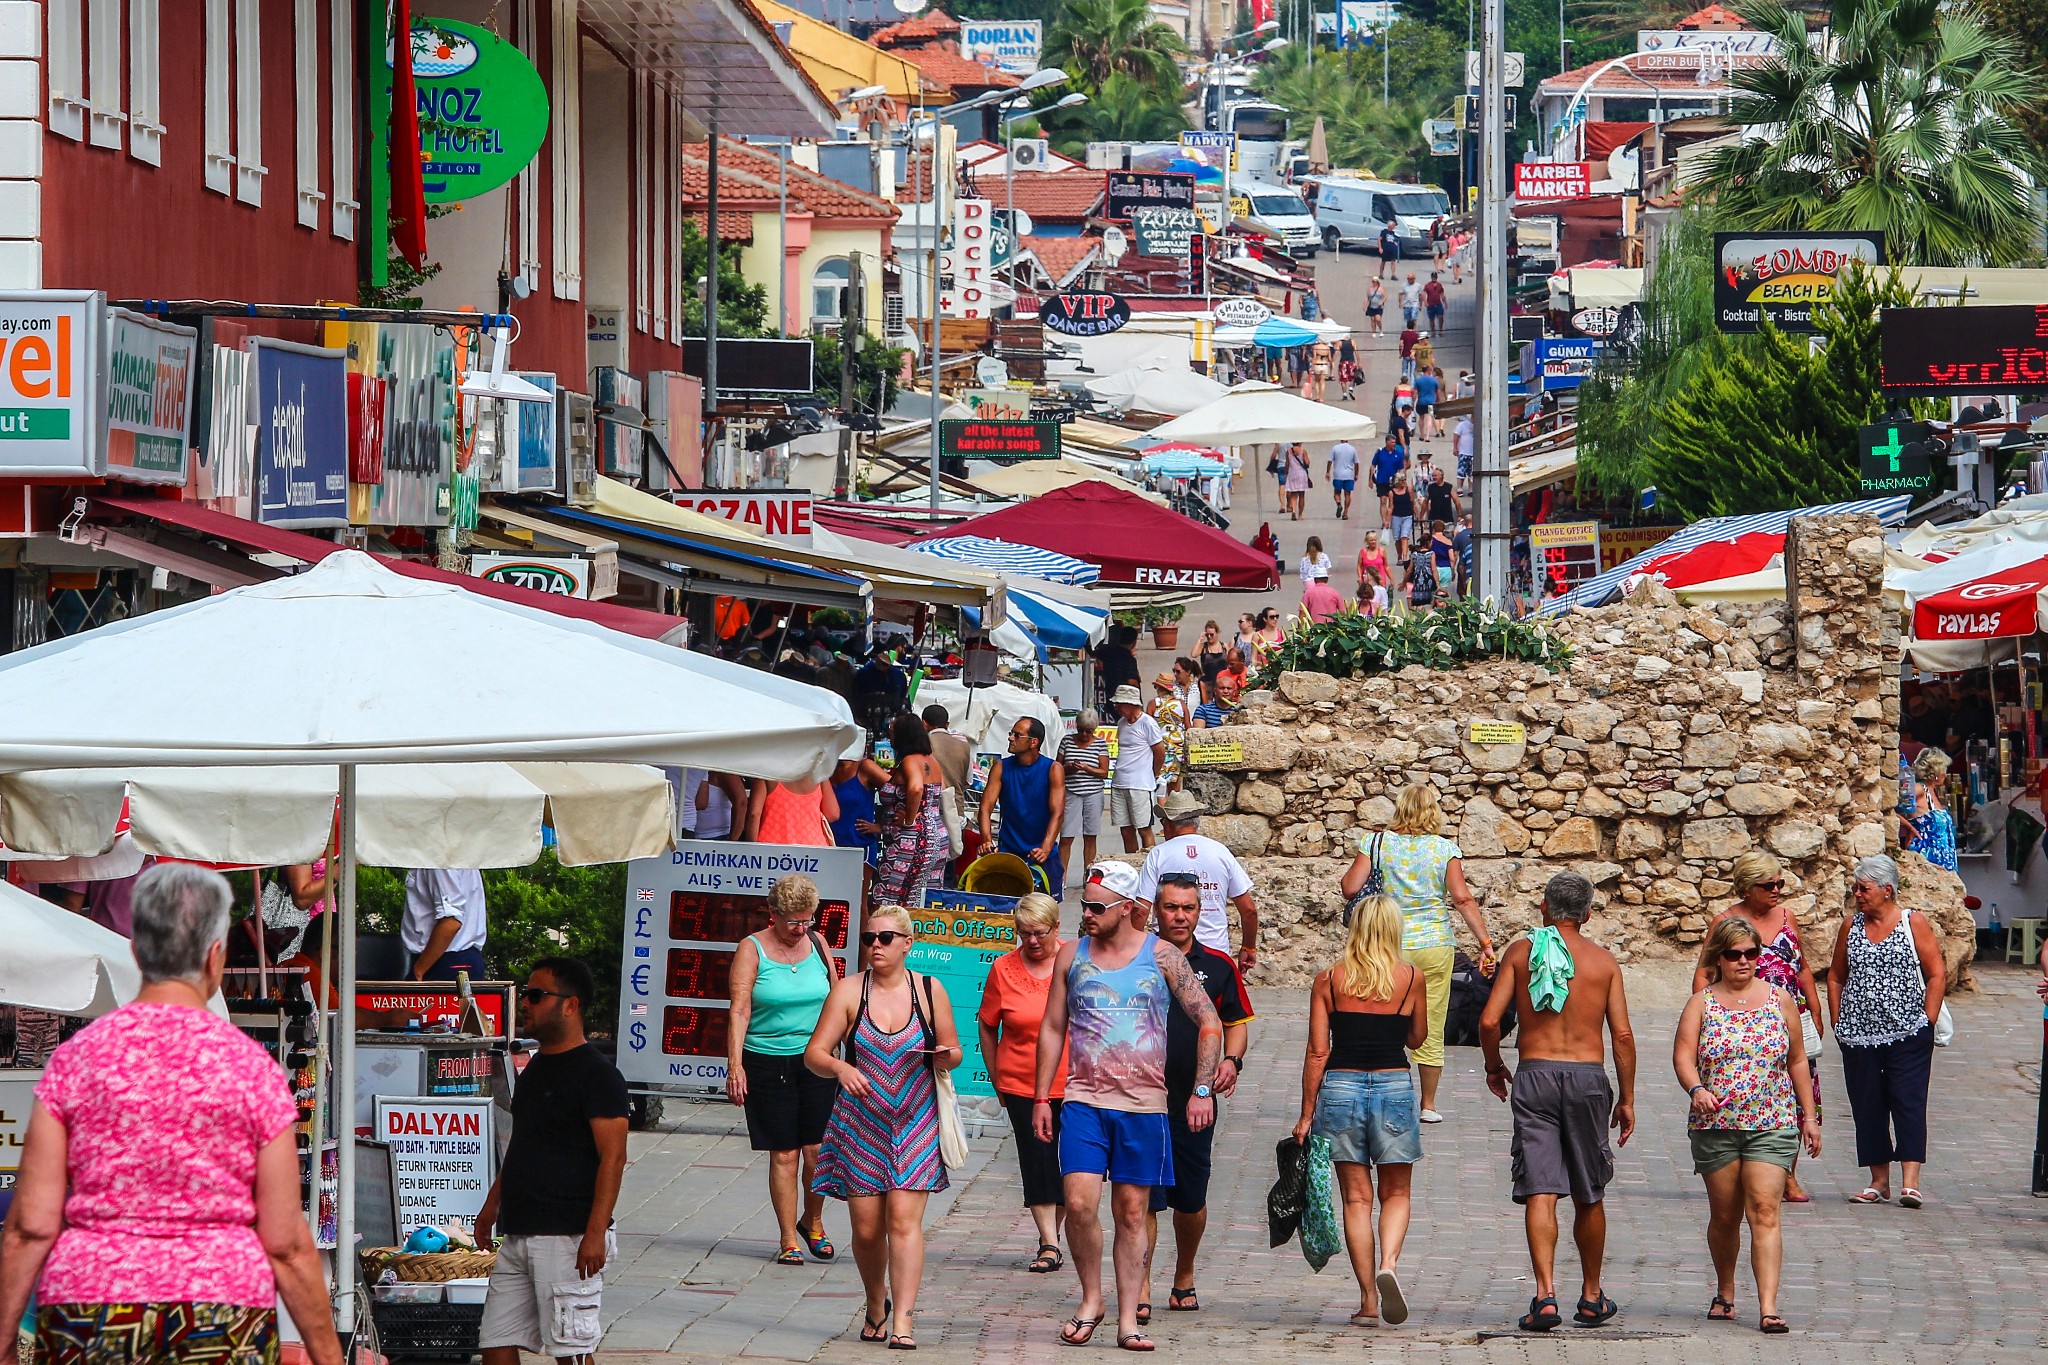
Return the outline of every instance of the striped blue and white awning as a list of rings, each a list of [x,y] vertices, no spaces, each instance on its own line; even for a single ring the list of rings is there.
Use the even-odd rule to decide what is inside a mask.
[[[1106,636],[1110,610],[1106,602],[1099,608],[1056,601],[1019,586],[1016,579],[1008,581],[1007,600],[1010,620],[1018,624],[1036,645],[1078,651],[1101,642]],[[979,611],[967,607],[962,613],[970,625],[979,625]],[[1004,639],[1000,631],[993,637],[1000,646]]]
[[[1850,514],[1874,514],[1887,527],[1903,523],[1911,502],[1910,494],[1847,502],[1741,516],[1711,518],[1688,525],[1660,543],[1609,570],[1590,578],[1568,593],[1543,603],[1537,610],[1538,615],[1556,614],[1576,606],[1602,606],[1619,594],[1628,578],[1651,560],[1716,541],[1731,540],[1750,533],[1785,533],[1794,518]]]
[[[1100,577],[1100,567],[1083,560],[1047,550],[991,538],[969,535],[910,542],[904,548],[945,559],[991,569],[1026,574],[1059,583],[1076,584],[1095,583]]]

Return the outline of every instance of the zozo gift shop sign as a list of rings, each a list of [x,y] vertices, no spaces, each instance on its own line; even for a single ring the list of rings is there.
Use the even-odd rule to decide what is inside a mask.
[[[514,46],[477,25],[442,19],[419,19],[410,30],[410,45],[420,124],[425,197],[432,204],[470,199],[507,183],[532,161],[547,134],[550,116],[548,91],[531,62]],[[393,81],[393,51],[388,44],[384,62],[375,66],[380,96],[387,101]],[[371,158],[379,176],[387,173],[380,158]]]

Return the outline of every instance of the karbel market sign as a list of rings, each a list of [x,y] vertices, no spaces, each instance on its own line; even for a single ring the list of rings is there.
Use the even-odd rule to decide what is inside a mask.
[[[1549,201],[1583,199],[1591,196],[1592,162],[1561,162],[1539,163],[1523,162],[1515,167],[1515,196],[1523,201]]]

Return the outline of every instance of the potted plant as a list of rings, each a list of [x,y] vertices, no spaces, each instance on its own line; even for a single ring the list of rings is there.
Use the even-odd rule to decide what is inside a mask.
[[[1147,609],[1146,617],[1156,649],[1169,650],[1177,649],[1180,620],[1185,616],[1186,608],[1182,603],[1168,606],[1158,606]]]

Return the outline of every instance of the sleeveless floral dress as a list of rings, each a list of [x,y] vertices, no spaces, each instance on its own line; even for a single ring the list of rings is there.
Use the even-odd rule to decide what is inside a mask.
[[[1689,1114],[1688,1130],[1762,1131],[1797,1126],[1797,1100],[1786,1065],[1790,1040],[1779,1004],[1780,992],[1774,985],[1767,1004],[1752,1009],[1730,1010],[1708,992],[1698,1048],[1700,1082],[1722,1100],[1719,1108],[1710,1115]]]

